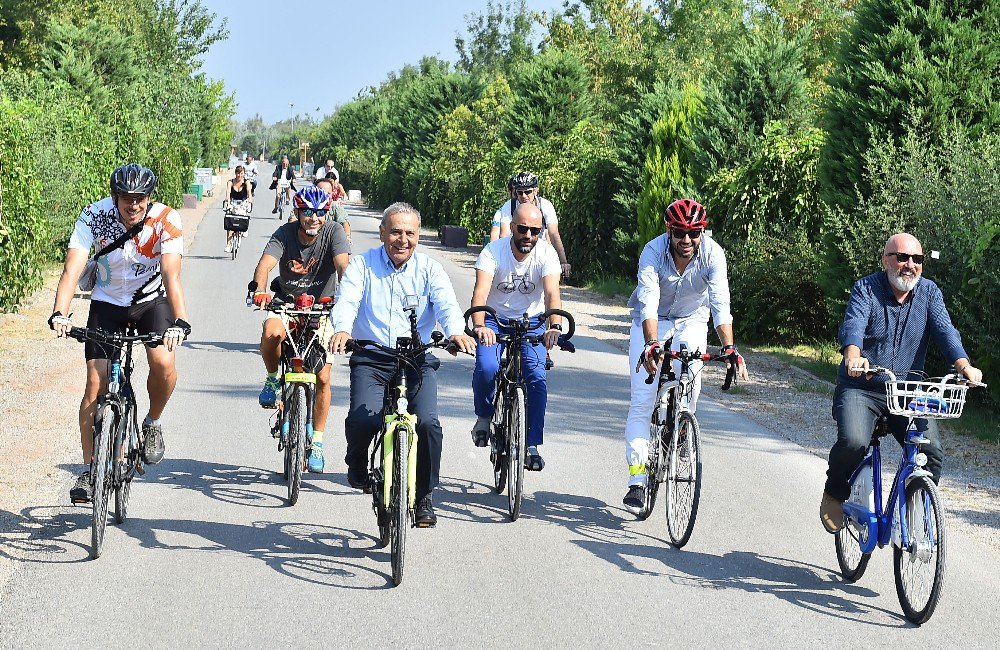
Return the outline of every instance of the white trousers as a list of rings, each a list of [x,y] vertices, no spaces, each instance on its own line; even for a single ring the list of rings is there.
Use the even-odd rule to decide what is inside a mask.
[[[631,328],[628,364],[631,382],[631,400],[625,427],[626,457],[629,468],[629,485],[646,485],[645,465],[648,457],[648,446],[650,422],[656,399],[659,371],[655,380],[650,384],[644,383],[648,375],[643,366],[636,372],[636,365],[644,350],[645,342],[641,322],[634,321]],[[658,321],[658,338],[662,340],[672,336],[671,350],[678,350],[683,342],[689,349],[705,351],[707,345],[708,323],[700,319],[680,319],[675,321]],[[697,360],[690,364],[691,371],[696,375],[690,407],[694,412],[700,390],[701,377],[699,371],[703,363]],[[681,364],[676,360],[672,362],[674,374],[679,375]]]

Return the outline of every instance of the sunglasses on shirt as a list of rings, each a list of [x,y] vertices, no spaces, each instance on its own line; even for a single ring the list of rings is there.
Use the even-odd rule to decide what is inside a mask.
[[[683,240],[686,236],[692,240],[700,239],[703,231],[701,229],[693,230],[687,230],[675,228],[671,228],[671,237],[677,240]]]
[[[307,217],[314,215],[320,217],[325,217],[329,211],[326,209],[319,209],[305,208],[300,210],[302,216]]]
[[[886,256],[894,256],[900,264],[904,264],[912,259],[914,263],[919,265],[924,262],[924,254],[912,254],[897,252],[893,252],[891,253],[886,253]]]
[[[520,224],[516,224],[515,227],[518,233],[522,235],[528,234],[529,232],[534,236],[539,236],[543,228],[539,227],[532,227],[525,225]]]

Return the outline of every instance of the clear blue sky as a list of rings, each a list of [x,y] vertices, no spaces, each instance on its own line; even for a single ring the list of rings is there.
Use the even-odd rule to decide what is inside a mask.
[[[224,81],[228,91],[236,94],[238,105],[236,118],[242,120],[259,113],[267,123],[290,117],[292,111],[315,118],[332,113],[335,107],[354,98],[361,89],[379,84],[387,74],[430,54],[455,62],[457,56],[454,44],[456,33],[465,31],[465,14],[485,12],[486,0],[455,1],[427,0],[421,2],[378,0],[315,0],[305,3],[282,0],[202,0],[202,5],[220,17],[228,18],[229,40],[215,44],[205,56],[202,71],[212,78]],[[528,9],[541,11],[561,8],[562,0],[527,0]],[[332,67],[321,71],[316,67],[322,61],[332,62]]]

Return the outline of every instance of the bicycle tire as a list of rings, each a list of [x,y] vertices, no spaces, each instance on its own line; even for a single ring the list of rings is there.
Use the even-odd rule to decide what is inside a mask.
[[[403,577],[408,509],[407,487],[408,479],[407,467],[408,457],[408,432],[405,427],[397,427],[394,435],[393,462],[393,481],[390,498],[391,558],[393,584],[397,587],[401,582]]]
[[[93,510],[92,521],[91,554],[93,559],[100,558],[108,516],[109,500],[113,479],[109,477],[109,466],[117,416],[116,410],[109,402],[101,406],[95,423],[94,454],[92,465],[92,478],[93,482],[92,497]]]
[[[306,434],[306,419],[307,407],[305,386],[297,385],[293,388],[291,402],[289,410],[289,432],[286,444],[286,454],[289,474],[288,485],[288,495],[289,505],[296,505],[300,493]]]
[[[943,587],[946,564],[946,539],[942,507],[936,486],[927,476],[913,478],[907,485],[905,491],[908,521],[900,523],[907,526],[911,549],[906,550],[894,545],[894,572],[897,595],[905,616],[911,622],[919,625],[930,619],[939,601]],[[907,575],[922,567],[932,570],[928,580],[920,580],[927,596],[920,600],[914,600],[915,594],[909,594]]]
[[[647,480],[643,506],[637,516],[638,520],[645,520],[651,515],[654,509],[659,486],[663,479],[665,460],[666,444],[662,441],[666,431],[666,426],[650,424],[649,449],[646,467]]]
[[[492,429],[492,447],[495,451],[491,452],[491,460],[493,464],[494,487],[497,494],[502,494],[506,486],[507,474],[506,426],[507,418],[507,402],[499,391]]]
[[[861,545],[868,537],[868,525],[863,526],[863,533],[853,528],[850,522],[845,521],[844,526],[835,534],[835,548],[842,577],[849,583],[857,582],[865,574],[871,554],[861,552]]]
[[[231,251],[232,260],[235,261],[237,257],[239,247],[240,237],[240,232],[235,232],[233,238],[232,245],[232,253]]]
[[[136,448],[132,441],[133,432],[127,415],[120,428],[121,436],[118,440],[118,447],[115,451],[114,458],[122,460],[114,462],[116,468],[115,487],[115,515],[116,525],[126,522],[132,475],[131,467],[136,461],[135,454]]]
[[[508,401],[507,444],[507,474],[508,510],[511,521],[516,521],[519,517],[522,501],[524,470],[524,457],[526,449],[525,412],[525,395],[523,386],[516,384],[511,387],[511,395]]]
[[[697,515],[702,481],[702,465],[700,447],[700,429],[696,418],[689,411],[680,414],[677,424],[677,431],[671,436],[667,459],[667,474],[666,513],[668,532],[671,544],[677,548],[683,547],[690,539]],[[687,450],[686,458],[681,452]]]
[[[373,502],[377,518],[379,533],[378,548],[384,548],[389,545],[391,538],[390,514],[383,504],[384,478],[384,464],[381,468],[372,472],[373,478],[372,482]]]

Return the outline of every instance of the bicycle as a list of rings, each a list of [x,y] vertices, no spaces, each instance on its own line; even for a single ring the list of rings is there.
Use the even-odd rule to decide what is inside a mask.
[[[277,183],[277,187],[279,192],[278,211],[278,216],[279,220],[284,220],[286,211],[289,211],[290,200],[289,191],[291,184],[291,179],[280,178]]]
[[[946,565],[946,535],[940,498],[930,472],[924,468],[928,458],[920,450],[920,446],[929,442],[916,427],[915,419],[954,419],[961,416],[970,384],[956,375],[914,381],[897,379],[892,370],[881,367],[868,368],[867,375],[885,374],[890,378],[886,385],[886,403],[890,414],[906,417],[908,421],[900,461],[887,501],[883,502],[880,439],[889,433],[887,416],[883,415],[876,421],[866,455],[852,474],[850,496],[843,506],[844,526],[835,534],[835,546],[842,577],[853,584],[863,576],[874,548],[891,544],[894,548],[894,579],[898,598],[906,618],[918,626],[931,618],[941,595]],[[924,570],[930,574],[922,579],[914,575]],[[925,594],[912,593],[910,588]]]
[[[465,312],[466,333],[475,338],[474,332],[469,326],[469,319],[474,313],[485,312],[491,315],[501,326],[512,330],[510,334],[496,334],[497,343],[506,343],[500,362],[500,370],[495,378],[494,412],[490,434],[491,453],[490,459],[494,469],[494,485],[498,495],[507,487],[508,499],[508,513],[511,521],[516,521],[519,516],[523,495],[524,461],[526,450],[526,385],[523,378],[523,360],[521,347],[524,341],[534,346],[542,342],[543,336],[527,333],[554,314],[564,318],[568,324],[567,332],[558,338],[558,347],[569,352],[575,352],[573,344],[569,342],[575,332],[575,322],[572,315],[560,309],[549,309],[533,320],[526,313],[519,319],[500,319],[493,308],[484,305],[471,308]],[[548,356],[545,361],[547,370],[553,365]]]
[[[250,216],[253,206],[252,202],[244,200],[223,201],[224,221],[224,230],[233,232],[231,243],[232,247],[231,256],[232,260],[236,260],[241,240],[244,235],[248,230],[249,226]]]
[[[333,304],[333,297],[322,296],[316,304],[312,295],[302,294],[291,304],[276,296],[263,310],[282,315],[281,321],[287,332],[281,348],[279,378],[280,386],[276,417],[271,429],[271,436],[278,440],[277,449],[283,453],[283,476],[287,481],[289,505],[295,505],[299,497],[303,468],[312,448],[313,414],[317,374],[326,362],[324,342],[319,340],[321,319],[328,317]],[[253,280],[248,287],[247,305],[253,305],[252,296],[257,287]]]
[[[145,473],[140,448],[136,398],[131,382],[133,367],[133,346],[137,343],[157,345],[162,341],[163,333],[138,334],[130,322],[123,333],[109,333],[99,329],[72,327],[68,336],[82,342],[89,340],[114,346],[116,350],[115,357],[109,360],[108,389],[98,399],[94,423],[94,450],[91,465],[91,489],[93,509],[91,544],[91,557],[97,559],[101,555],[111,492],[115,492],[115,520],[118,525],[126,520],[132,480],[136,474],[141,475]]]
[[[369,461],[370,488],[379,531],[379,548],[390,545],[390,552],[393,582],[396,587],[402,582],[405,554],[406,528],[414,522],[414,509],[416,502],[417,432],[417,416],[408,412],[406,368],[418,369],[417,359],[433,348],[456,349],[453,343],[446,340],[442,331],[433,331],[430,343],[422,343],[416,325],[417,296],[406,296],[405,310],[410,320],[410,336],[397,338],[395,346],[390,347],[371,340],[353,339],[347,343],[347,351],[352,352],[368,349],[391,356],[395,362],[395,370],[386,388],[383,409],[383,426],[381,435],[375,437]]]
[[[638,515],[639,520],[646,520],[652,513],[660,483],[666,483],[666,520],[671,545],[679,549],[688,542],[693,531],[699,504],[703,478],[700,427],[696,416],[690,407],[696,376],[691,369],[691,362],[731,361],[721,389],[729,390],[736,375],[736,362],[727,354],[711,354],[692,351],[682,342],[679,350],[670,350],[671,340],[663,341],[664,366],[660,373],[656,402],[651,417],[648,454],[646,464],[647,484],[643,506]],[[681,364],[679,378],[673,371],[671,360],[679,360]],[[651,373],[645,381],[650,385],[656,378]],[[640,358],[634,372],[639,372],[643,362]]]

